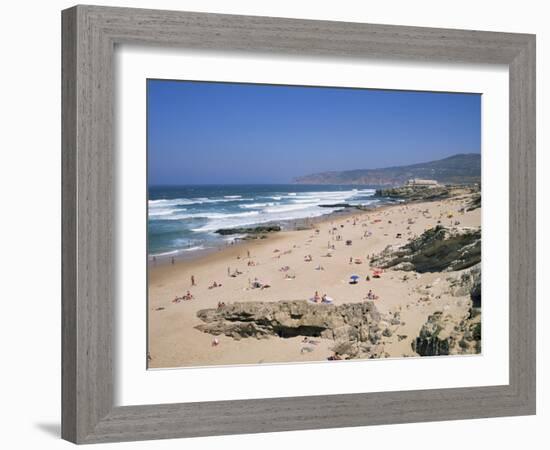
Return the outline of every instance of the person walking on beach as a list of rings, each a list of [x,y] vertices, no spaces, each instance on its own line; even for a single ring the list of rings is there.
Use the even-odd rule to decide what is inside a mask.
[[[175,258],[173,257],[171,257],[171,264],[174,265],[175,263]]]
[[[196,285],[195,280],[195,279],[194,275],[191,275],[191,285],[194,286]]]

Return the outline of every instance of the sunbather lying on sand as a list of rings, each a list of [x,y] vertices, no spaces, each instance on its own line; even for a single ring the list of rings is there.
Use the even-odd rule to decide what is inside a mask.
[[[187,292],[184,296],[178,297],[176,296],[172,302],[173,303],[178,303],[181,301],[185,301],[194,299],[194,296],[189,292],[191,291],[187,291]]]
[[[264,284],[260,282],[256,277],[255,280],[252,282],[251,287],[255,289],[259,289],[257,288],[261,289],[261,290],[272,287],[268,284]]]

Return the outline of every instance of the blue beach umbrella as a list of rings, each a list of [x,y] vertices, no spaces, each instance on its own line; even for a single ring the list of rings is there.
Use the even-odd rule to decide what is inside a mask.
[[[360,277],[357,275],[353,275],[349,278],[354,281],[355,281],[359,279]]]

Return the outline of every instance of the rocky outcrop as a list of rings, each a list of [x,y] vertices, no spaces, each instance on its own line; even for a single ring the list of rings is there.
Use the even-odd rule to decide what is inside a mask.
[[[426,231],[418,237],[413,239],[403,246],[388,246],[379,254],[371,258],[371,265],[383,268],[393,268],[397,270],[424,272],[454,271],[469,268],[480,262],[481,258],[481,228],[451,228],[438,226]]]
[[[300,336],[318,337],[335,340],[335,344],[333,350],[340,355],[350,358],[378,357],[384,352],[381,343],[382,337],[391,334],[390,324],[383,319],[372,301],[339,305],[317,304],[301,300],[294,301],[268,302],[248,302],[228,304],[219,308],[198,310],[197,315],[204,323],[194,327],[203,332],[215,335],[226,335],[235,339],[250,338],[264,339],[274,336],[285,338]]]
[[[427,322],[422,327],[419,335],[413,343],[413,350],[422,356],[448,355],[450,351],[449,334],[442,322],[442,312],[437,312],[434,314],[429,316]]]
[[[473,194],[469,201],[465,207],[466,212],[467,211],[472,211],[481,207],[481,194],[480,192]]]
[[[474,313],[470,309],[470,315],[458,322],[449,315],[444,316],[442,312],[436,312],[428,317],[428,319],[422,327],[418,336],[412,343],[413,350],[421,356],[457,355],[458,354],[476,354],[481,352],[481,318],[480,314]]]
[[[261,226],[246,228],[224,228],[216,230],[215,233],[222,235],[247,234],[250,235],[250,234],[254,235],[268,233],[277,232],[281,231],[281,227],[277,225],[264,225],[266,226]]]
[[[230,336],[237,334],[241,337],[252,337],[275,336],[283,337],[306,336],[313,336],[334,339],[355,337],[362,333],[367,337],[371,330],[380,320],[380,316],[373,302],[338,305],[324,304],[317,304],[301,300],[294,301],[268,302],[239,302],[225,305],[219,308],[205,309],[198,311],[197,315],[205,324],[197,326],[199,330],[213,334],[224,334]]]
[[[472,302],[474,308],[481,308],[481,264],[477,264],[470,269],[462,273],[461,273],[459,277],[449,279],[450,293],[455,296],[469,296]]]
[[[333,204],[319,204],[316,206],[323,208],[344,208],[348,210],[350,210],[369,211],[374,209],[373,207],[366,205],[357,204],[341,203],[335,203]]]
[[[316,206],[323,208],[351,208],[355,206],[348,203],[334,203],[332,204],[319,204]]]
[[[436,186],[405,186],[386,189],[378,189],[375,196],[393,199],[405,200],[410,202],[417,201],[435,201],[475,193],[479,191],[478,184],[472,185],[458,185]]]

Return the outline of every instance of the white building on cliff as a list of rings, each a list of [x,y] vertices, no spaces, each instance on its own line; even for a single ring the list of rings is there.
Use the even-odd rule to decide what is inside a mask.
[[[435,187],[439,186],[439,184],[436,180],[420,179],[414,178],[416,179],[410,179],[408,180],[406,185],[408,186],[421,187]]]

